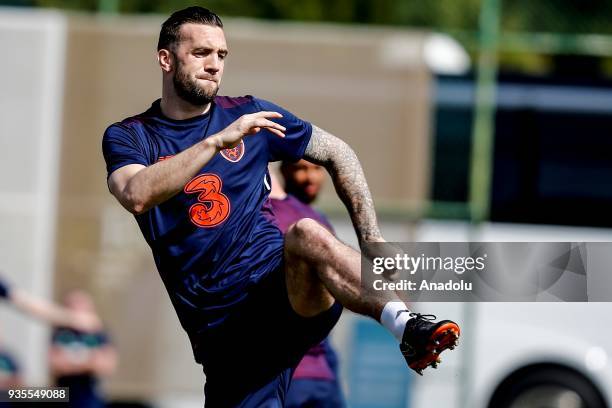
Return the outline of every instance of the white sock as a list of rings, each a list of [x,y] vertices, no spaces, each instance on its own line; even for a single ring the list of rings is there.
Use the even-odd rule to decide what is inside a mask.
[[[398,301],[393,301],[387,303],[384,307],[380,319],[380,323],[386,328],[401,342],[406,324],[406,323],[410,318],[410,313],[405,303]]]

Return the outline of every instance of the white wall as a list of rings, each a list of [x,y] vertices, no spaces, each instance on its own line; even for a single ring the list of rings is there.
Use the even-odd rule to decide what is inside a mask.
[[[37,12],[7,9],[0,11],[0,48],[4,51],[0,89],[0,194],[0,271],[8,280],[40,296],[50,297],[52,282],[58,175],[58,161],[60,145],[60,120],[63,83],[64,41],[67,23],[61,15],[51,12]],[[0,320],[2,344],[18,352],[28,383],[43,384],[46,380],[46,356],[48,341],[46,327],[25,320],[2,307]]]

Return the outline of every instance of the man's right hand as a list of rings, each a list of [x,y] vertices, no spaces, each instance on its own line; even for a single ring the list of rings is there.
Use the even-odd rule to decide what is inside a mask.
[[[236,147],[239,144],[243,137],[257,133],[263,128],[275,134],[280,137],[285,137],[286,128],[270,119],[273,118],[283,118],[279,112],[263,111],[254,113],[243,115],[219,133],[211,137],[212,141],[219,150]]]

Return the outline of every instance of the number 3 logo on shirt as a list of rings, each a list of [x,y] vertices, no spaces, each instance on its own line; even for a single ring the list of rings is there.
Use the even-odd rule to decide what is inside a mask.
[[[228,197],[221,192],[222,184],[220,177],[214,174],[209,173],[199,175],[188,182],[183,191],[188,194],[199,193],[198,198],[198,203],[192,205],[189,210],[189,215],[192,222],[199,227],[214,227],[226,220],[230,212],[230,203]]]

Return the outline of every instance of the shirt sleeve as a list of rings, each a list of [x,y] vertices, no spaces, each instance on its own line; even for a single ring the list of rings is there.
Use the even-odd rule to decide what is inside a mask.
[[[268,101],[255,98],[257,104],[262,111],[275,111],[280,113],[284,116],[279,119],[272,119],[286,128],[285,138],[282,138],[270,132],[265,132],[269,148],[269,161],[274,161],[285,160],[295,162],[302,158],[311,136],[312,130],[312,124],[299,118],[290,112]]]
[[[125,127],[119,124],[114,124],[107,129],[103,137],[102,147],[107,169],[107,178],[116,170],[129,164],[141,164],[145,166],[149,165],[145,152],[141,145],[138,141],[135,134]]]

